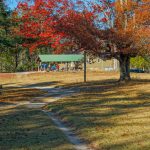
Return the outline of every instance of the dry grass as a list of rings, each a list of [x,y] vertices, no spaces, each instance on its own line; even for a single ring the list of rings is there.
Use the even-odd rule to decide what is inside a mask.
[[[132,82],[125,84],[119,84],[116,82],[119,77],[119,73],[109,72],[111,73],[97,72],[88,72],[88,81],[86,84],[82,83],[83,79],[83,72],[73,73],[66,73],[54,72],[52,73],[38,73],[26,75],[20,74],[16,75],[12,74],[0,74],[0,81],[3,85],[5,91],[3,97],[4,102],[7,98],[8,102],[17,100],[17,95],[23,100],[33,97],[38,93],[38,91],[18,88],[19,89],[13,89],[9,86],[23,85],[36,86],[62,86],[65,88],[73,87],[75,89],[80,89],[80,94],[60,100],[48,106],[47,108],[56,113],[57,113],[62,120],[70,125],[82,139],[86,140],[93,149],[102,150],[150,150],[150,74],[132,74],[133,80]],[[72,146],[65,142],[61,142],[63,138],[56,140],[57,136],[63,136],[54,129],[56,129],[51,123],[47,125],[47,121],[45,116],[35,110],[31,111],[27,110],[27,116],[23,116],[25,115],[24,109],[16,110],[1,111],[1,117],[7,118],[2,125],[1,132],[2,137],[4,136],[5,140],[1,140],[3,144],[3,148],[9,149],[14,144],[13,149],[29,149],[30,145],[34,149],[48,149],[48,146],[52,144],[52,148],[57,150],[62,149],[70,150],[68,149]],[[22,136],[22,143],[12,138],[17,137],[18,140],[24,133],[27,133],[27,138]],[[16,122],[18,114],[21,118],[23,117],[26,121],[19,120],[19,122]],[[41,136],[41,138],[38,133],[40,129],[40,135],[45,130],[46,137]],[[41,143],[39,143],[35,140],[38,135],[41,139]],[[45,119],[42,125],[37,125],[41,119]],[[51,140],[47,141],[47,139],[51,138],[51,133],[54,140],[50,143]],[[16,131],[21,129],[21,134],[20,136],[20,131],[14,134],[13,129]],[[33,126],[29,132],[27,130],[29,125]],[[33,129],[35,130],[32,135],[30,133]],[[30,135],[32,138],[30,143],[29,139]],[[5,129],[5,127],[7,127],[8,134]],[[6,147],[7,143],[9,147]],[[40,118],[40,120],[35,119]],[[54,138],[55,132],[56,136]],[[28,121],[30,117],[30,121]]]
[[[150,84],[146,82],[140,82],[136,84],[134,82],[127,85],[114,85],[114,83],[100,83],[94,88],[87,88],[87,90],[83,89],[81,93],[75,96],[61,100],[52,104],[47,108],[56,113],[62,120],[75,129],[76,133],[82,138],[90,144],[93,149],[102,150],[149,150],[150,148]]]
[[[22,74],[16,74],[0,73],[0,83],[4,85],[5,86],[25,85],[31,85],[33,84],[42,86],[49,85],[57,85],[69,83],[78,83],[83,82],[83,72],[44,72],[46,73],[42,72],[40,73]],[[108,72],[92,71],[88,71],[87,74],[87,80],[88,82],[93,81],[99,81],[103,80],[114,79],[118,80],[119,76],[119,73],[115,72]],[[148,74],[139,74],[133,73],[132,76],[132,78],[137,79],[150,79],[150,75]]]
[[[15,107],[14,103],[21,103],[29,101],[36,97],[43,95],[45,92],[35,89],[18,87],[18,85],[32,86],[36,85],[50,85],[44,79],[38,80],[44,74],[36,75],[25,75],[5,74],[0,74],[0,79],[3,86],[3,92],[0,96],[0,150],[67,150],[74,150],[73,146],[67,139],[64,135],[52,122],[44,113],[39,110],[26,108],[27,107]]]
[[[34,85],[47,86],[64,84],[69,83],[79,83],[83,81],[83,72],[44,72],[46,73],[42,72],[41,73],[25,74],[6,74],[1,73],[0,76],[0,83],[4,85],[5,86],[25,85]],[[115,79],[119,78],[119,74],[115,72],[103,73],[105,72],[87,72],[87,81],[94,81],[106,79]]]
[[[35,89],[19,88],[14,87],[12,88],[4,88],[2,95],[0,95],[0,102],[2,106],[2,103],[9,103],[24,102],[29,101],[35,97],[37,97],[45,93],[45,92]]]
[[[74,150],[73,145],[70,144],[62,132],[55,127],[55,126],[48,117],[42,112],[38,110],[34,109],[29,109],[21,107],[19,108],[11,108],[0,111],[0,149],[3,150]]]
[[[64,88],[72,87],[80,89],[81,93],[78,94],[78,95],[63,99],[52,104],[47,107],[50,110],[54,112],[65,122],[74,129],[79,136],[83,139],[88,142],[90,146],[94,149],[101,150],[138,150],[150,150],[150,82],[148,74],[143,74],[143,80],[141,75],[139,80],[137,76],[132,82],[124,84],[119,84],[112,80],[98,81],[100,82],[94,81],[89,82],[86,84],[81,83],[71,84],[66,84]],[[137,73],[132,75],[139,76]]]

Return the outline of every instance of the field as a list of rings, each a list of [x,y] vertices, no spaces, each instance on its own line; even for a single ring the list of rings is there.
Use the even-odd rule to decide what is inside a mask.
[[[41,91],[33,89],[23,89],[17,86],[60,86],[64,88],[72,88],[77,89],[81,92],[75,95],[61,99],[46,106],[45,108],[57,114],[58,117],[75,131],[78,136],[82,139],[94,150],[150,150],[150,74],[132,74],[133,81],[126,83],[118,83],[119,74],[114,72],[107,73],[101,72],[88,72],[88,83],[83,83],[83,72],[71,73],[64,73],[54,72],[52,73],[17,74],[0,74],[0,81],[3,85],[4,89],[4,93],[1,97],[0,105],[5,105],[2,103],[8,103],[20,101],[27,101],[31,99],[35,96],[46,94]],[[24,108],[12,109],[3,109],[0,113],[1,116],[4,120],[1,125],[0,135],[5,138],[1,139],[3,148],[9,149],[13,144],[15,149],[22,147],[22,149],[30,146],[34,149],[38,148],[33,143],[39,142],[35,138],[37,133],[42,132],[42,128],[47,128],[44,133],[46,134],[43,140],[43,136],[39,136],[41,139],[40,146],[46,149],[50,144],[53,149],[60,149],[59,145],[63,145],[62,149],[67,149],[65,150],[73,149],[71,144],[70,144],[60,131],[59,133],[51,121],[47,121],[47,117],[37,110],[29,110]],[[12,140],[14,136],[18,138],[23,135],[25,136],[21,146],[19,145],[16,140]],[[28,116],[32,121],[36,118],[40,118],[39,120],[35,120],[32,125],[28,120]],[[52,136],[56,131],[56,136],[59,136],[60,141],[54,139],[58,138]],[[17,125],[16,120],[17,116],[22,118]],[[18,124],[22,132],[14,133],[13,130],[18,131]],[[48,143],[47,139],[50,135],[53,142]],[[31,140],[29,144],[27,139],[31,135]],[[39,126],[37,123],[44,119]],[[3,132],[6,126],[7,132]],[[9,147],[4,147],[8,144]],[[30,131],[34,128],[33,132]],[[23,113],[25,110],[27,113]],[[47,129],[51,127],[51,130]],[[29,128],[29,131],[25,130]],[[27,137],[25,135],[27,131]]]

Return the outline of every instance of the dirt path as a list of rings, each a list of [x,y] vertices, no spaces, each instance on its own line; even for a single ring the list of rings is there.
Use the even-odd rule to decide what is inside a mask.
[[[46,111],[42,109],[43,107],[44,106],[55,101],[57,101],[64,97],[69,96],[70,96],[78,92],[72,89],[66,89],[51,87],[42,87],[34,86],[22,87],[20,86],[19,88],[33,88],[42,90],[47,92],[48,93],[44,95],[39,97],[36,97],[33,99],[31,101],[22,103],[23,102],[16,103],[12,105],[6,105],[6,107],[3,107],[3,111],[10,109],[11,109],[15,108],[16,110],[20,108],[20,107],[24,107],[27,111],[30,110],[36,110],[34,109],[41,111],[43,114],[48,116],[51,122],[52,121],[54,123],[58,130],[61,130],[62,134],[63,132],[66,138],[67,136],[67,138],[71,145],[72,143],[74,148],[74,149],[79,150],[90,150],[83,141],[79,139],[75,133],[60,120],[53,114],[50,112]],[[46,101],[44,100],[46,97]],[[66,150],[68,150],[67,147]]]
[[[55,124],[62,132],[63,130],[63,132],[71,143],[74,145],[75,149],[80,150],[90,150],[83,141],[79,139],[80,138],[76,136],[75,133],[74,134],[70,128],[65,126],[65,124],[60,121],[53,113],[46,111],[42,111],[46,113]]]
[[[78,92],[71,89],[65,89],[65,90],[60,88],[48,87],[34,87],[34,88],[46,91],[49,93],[45,95],[46,96],[36,98],[26,105],[29,108],[38,108],[40,109],[47,104],[51,102],[57,101],[58,100],[64,97],[69,96],[70,96]],[[73,144],[75,149],[78,150],[90,150],[83,141],[79,139],[71,129],[71,128],[68,127],[52,113],[44,110],[42,110],[45,114],[49,116],[49,117],[57,127],[60,130],[65,134],[69,141]],[[49,100],[51,101],[44,102],[41,102],[43,98],[47,97],[49,96],[53,97]]]

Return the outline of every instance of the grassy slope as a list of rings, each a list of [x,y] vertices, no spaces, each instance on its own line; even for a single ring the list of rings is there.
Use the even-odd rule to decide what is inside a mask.
[[[91,147],[95,149],[100,149],[109,150],[107,149],[116,150],[149,150],[150,148],[150,101],[150,81],[135,81],[126,85],[119,85],[113,82],[95,82],[87,83],[87,85],[81,84],[74,85],[74,87],[80,87],[81,91],[78,95],[58,101],[48,106],[50,110],[58,114],[63,121],[68,122],[69,125],[72,126],[79,135],[82,138],[89,142]]]

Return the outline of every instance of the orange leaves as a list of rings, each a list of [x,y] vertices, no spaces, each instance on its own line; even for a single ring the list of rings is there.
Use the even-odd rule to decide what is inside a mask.
[[[115,26],[118,37],[119,35],[121,41],[124,37],[124,40],[126,40],[126,43],[131,43],[129,42],[132,41],[131,44],[129,44],[127,46],[131,51],[132,47],[134,49],[134,53],[138,53],[145,47],[146,47],[145,51],[146,51],[150,48],[148,43],[150,42],[150,34],[149,25],[148,25],[150,21],[150,11],[147,10],[150,10],[150,5],[148,1],[147,0],[143,0],[142,2],[131,0],[122,1],[124,0],[118,0],[116,1],[115,10],[116,14],[115,19]],[[116,43],[119,42],[116,38]],[[143,49],[142,52],[143,54]],[[125,49],[124,51],[126,51]]]

